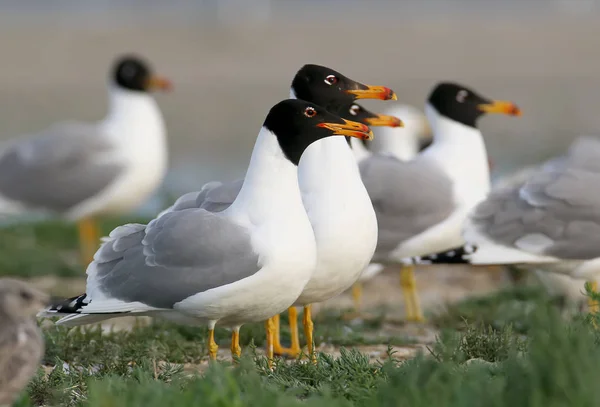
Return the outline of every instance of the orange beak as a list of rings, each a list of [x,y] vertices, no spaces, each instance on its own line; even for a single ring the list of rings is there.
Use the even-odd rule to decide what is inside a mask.
[[[506,101],[494,101],[490,103],[477,105],[479,109],[487,113],[493,113],[504,114],[512,116],[521,116],[522,114],[521,110],[517,107],[514,103]]]
[[[404,127],[404,123],[398,118],[394,116],[386,115],[376,115],[378,116],[365,119],[365,120],[369,126],[376,126],[397,127]]]
[[[317,127],[325,128],[331,130],[333,133],[333,135],[339,135],[353,137],[358,138],[362,140],[370,140],[373,138],[373,134],[369,127],[364,124],[343,119],[344,123],[343,124],[337,123],[319,123]]]
[[[152,90],[171,91],[173,88],[172,82],[164,77],[152,75],[148,80],[147,84],[147,88],[148,90]]]
[[[355,95],[357,99],[368,99],[391,100],[397,100],[397,97],[393,90],[389,88],[381,86],[375,86],[365,85],[366,89],[362,89],[348,90],[345,92]]]

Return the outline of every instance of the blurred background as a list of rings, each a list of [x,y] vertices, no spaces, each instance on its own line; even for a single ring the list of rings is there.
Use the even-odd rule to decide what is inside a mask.
[[[168,126],[171,170],[158,197],[172,196],[194,189],[211,180],[232,180],[243,176],[256,135],[269,107],[287,96],[293,74],[305,63],[325,64],[361,82],[392,87],[402,101],[422,108],[430,88],[440,80],[458,80],[488,97],[515,101],[524,111],[522,118],[488,117],[480,122],[497,175],[560,153],[577,134],[600,133],[600,46],[600,0],[404,0],[400,1],[306,0],[87,0],[1,0],[0,5],[0,49],[2,56],[0,83],[0,141],[39,130],[55,122],[69,119],[100,120],[106,111],[106,75],[115,57],[124,52],[135,52],[148,59],[157,71],[173,80],[176,89],[170,94],[157,96]],[[142,209],[148,215],[160,210],[164,199],[155,199]],[[383,101],[364,104],[375,111],[384,107]]]

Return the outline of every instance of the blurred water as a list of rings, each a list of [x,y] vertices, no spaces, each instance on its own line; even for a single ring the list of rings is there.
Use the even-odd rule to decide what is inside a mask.
[[[203,1],[179,0],[167,2],[154,0],[32,1],[1,0],[0,5],[0,51],[3,57],[0,79],[0,140],[40,129],[56,121],[67,119],[100,120],[106,110],[104,84],[113,57],[122,52],[135,51],[151,60],[158,71],[170,77],[177,86],[172,94],[157,96],[166,118],[170,139],[171,170],[163,190],[174,193],[185,192],[213,179],[230,180],[243,176],[256,134],[269,107],[288,95],[289,84],[296,70],[306,62],[328,65],[360,81],[394,87],[401,100],[421,107],[430,89],[438,80],[455,80],[468,84],[488,97],[513,100],[525,111],[522,118],[490,117],[481,122],[491,156],[500,172],[538,161],[562,151],[577,134],[599,132],[600,50],[597,40],[600,36],[599,0],[501,1],[443,0],[379,1],[243,1],[239,0]],[[375,111],[384,105],[374,102],[365,104]]]

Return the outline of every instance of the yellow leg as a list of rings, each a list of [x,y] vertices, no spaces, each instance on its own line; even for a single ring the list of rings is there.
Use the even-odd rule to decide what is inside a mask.
[[[300,355],[301,350],[299,342],[298,319],[298,315],[296,307],[292,306],[288,310],[290,330],[291,340],[291,348],[285,348],[281,345],[280,340],[280,336],[279,323],[280,319],[279,315],[275,316],[277,328],[274,335],[274,353],[278,355],[285,355],[296,358]]]
[[[99,234],[96,221],[92,218],[83,218],[78,223],[78,227],[80,246],[81,260],[85,267],[93,261],[93,257],[99,246]]]
[[[304,307],[303,323],[305,335],[307,343],[307,348],[310,359],[313,363],[316,363],[316,358],[313,339],[314,323],[313,325],[311,314],[311,304]]]
[[[215,341],[214,336],[214,329],[209,329],[209,340],[208,342],[209,356],[211,360],[216,360],[217,358],[218,345]]]
[[[407,321],[422,322],[425,320],[421,309],[414,274],[414,266],[404,266],[401,270],[401,275],[400,279],[403,292],[405,296],[406,312],[406,317]]]
[[[409,280],[410,280],[409,276],[407,272],[408,268],[403,266],[400,271],[400,285],[405,306],[406,320],[412,320],[414,317],[414,313],[410,290],[408,288],[410,284]]]
[[[274,354],[273,350],[274,338],[275,324],[273,316],[267,320],[265,325],[266,333],[266,353],[269,366],[271,369],[273,366],[273,360]]]
[[[588,298],[588,304],[589,312],[592,313],[598,313],[600,309],[600,306],[597,301],[591,298]],[[593,292],[597,293],[598,291],[598,283],[595,281],[590,281],[589,283]]]
[[[359,313],[361,309],[362,305],[362,285],[360,282],[356,282],[352,287],[352,296],[354,304],[354,308],[356,313]]]
[[[234,362],[241,357],[241,348],[239,344],[239,328],[235,328],[232,332],[231,349],[232,357]]]

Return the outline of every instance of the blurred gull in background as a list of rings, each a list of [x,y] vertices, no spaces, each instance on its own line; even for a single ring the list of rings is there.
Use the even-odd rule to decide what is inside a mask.
[[[520,115],[520,111],[513,103],[502,101],[490,101],[464,86],[453,83],[439,83],[431,92],[425,110],[434,134],[433,143],[414,159],[405,162],[388,155],[375,154],[360,162],[361,175],[374,206],[378,221],[379,235],[374,261],[383,263],[402,264],[405,257],[434,252],[455,246],[457,242],[463,242],[461,235],[462,224],[469,211],[488,195],[490,184],[487,153],[482,135],[476,124],[479,117],[487,113],[499,113],[511,115]],[[404,266],[401,272],[401,286],[403,290],[407,320],[422,322],[423,318],[412,267]]]
[[[505,185],[492,191],[488,198],[473,210],[463,228],[463,234],[466,244],[446,252],[410,259],[411,263],[464,263],[478,265],[508,264],[525,266],[541,271],[566,274],[576,278],[591,280],[593,290],[597,291],[597,280],[600,275],[600,186],[600,139],[592,137],[581,137],[573,143],[566,154],[550,160],[533,172],[524,172],[521,176],[521,182]],[[545,284],[556,287],[563,280],[545,280]],[[597,311],[597,304],[591,300],[592,311]],[[570,287],[565,287],[565,291],[570,291]]]
[[[37,211],[58,214],[70,220],[78,220],[82,258],[85,265],[90,262],[99,244],[97,226],[93,217],[102,214],[118,214],[136,209],[161,183],[167,169],[167,156],[166,133],[162,115],[155,101],[147,92],[156,89],[167,90],[171,88],[170,82],[153,74],[147,63],[135,56],[123,56],[115,62],[109,87],[109,108],[107,116],[97,123],[68,122],[57,124],[42,132],[8,142],[0,154],[0,213],[10,214]]]

